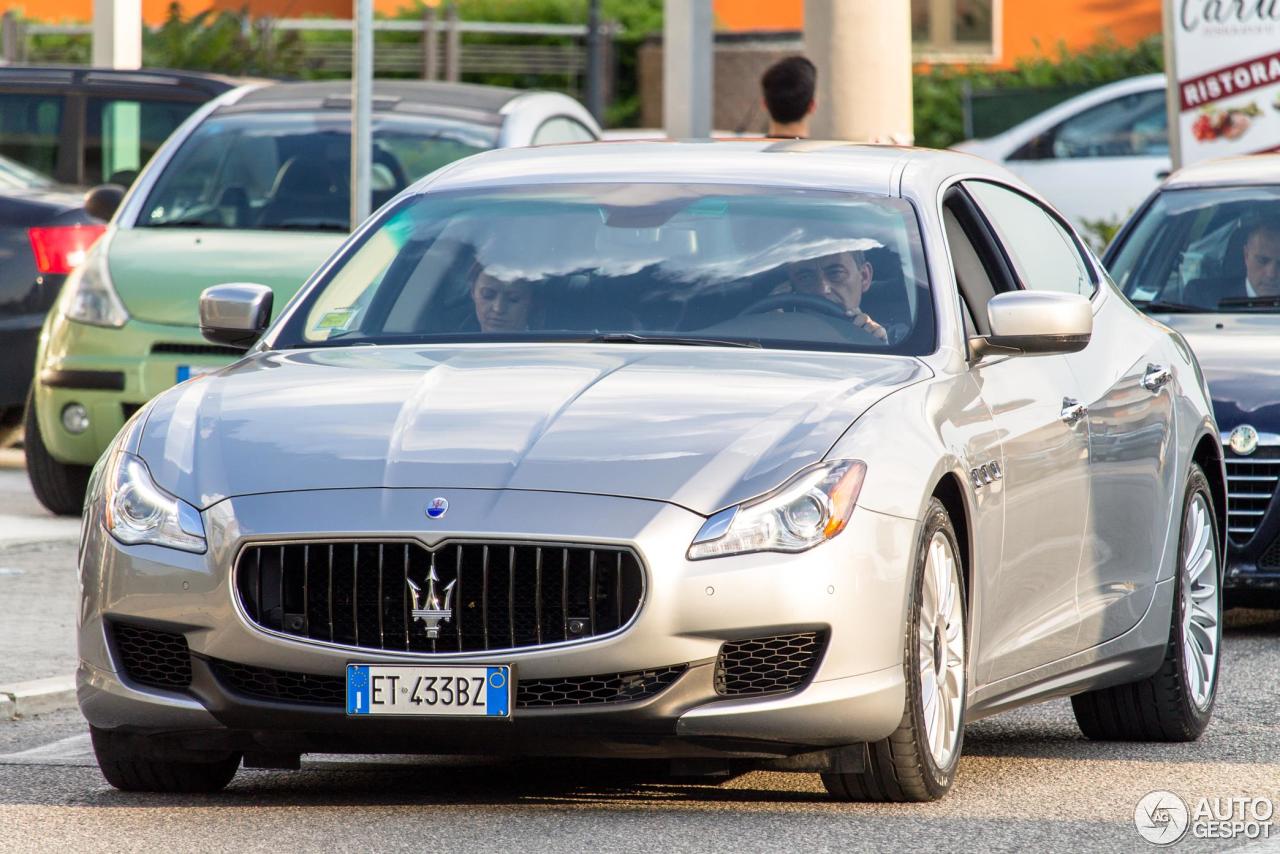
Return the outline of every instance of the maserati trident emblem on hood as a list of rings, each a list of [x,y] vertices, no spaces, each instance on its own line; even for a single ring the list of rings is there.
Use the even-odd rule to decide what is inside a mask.
[[[428,638],[433,639],[438,638],[441,623],[448,621],[452,618],[451,597],[456,579],[444,587],[445,598],[442,606],[437,593],[436,586],[439,580],[433,565],[428,573],[426,593],[423,597],[421,588],[411,580],[407,581],[413,601],[412,615],[413,619],[423,621]]]
[[[425,512],[428,517],[432,519],[436,519],[443,518],[447,511],[450,503],[444,497],[436,497],[431,500],[427,506]]]
[[[1228,444],[1237,455],[1246,456],[1252,454],[1257,448],[1259,441],[1258,431],[1252,425],[1244,424],[1238,426],[1231,431]]]

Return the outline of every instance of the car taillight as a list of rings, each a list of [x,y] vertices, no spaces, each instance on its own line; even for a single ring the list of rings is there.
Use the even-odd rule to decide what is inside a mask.
[[[32,227],[28,231],[38,270],[42,274],[68,274],[84,260],[87,251],[98,237],[104,233],[106,226],[93,224],[78,224],[65,226]]]

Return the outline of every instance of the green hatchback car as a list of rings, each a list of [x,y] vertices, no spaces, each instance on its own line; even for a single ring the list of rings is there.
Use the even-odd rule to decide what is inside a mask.
[[[205,287],[244,280],[272,287],[278,312],[349,234],[350,92],[349,82],[256,84],[230,91],[197,111],[159,150],[122,201],[107,230],[68,279],[41,332],[34,381],[24,423],[28,471],[35,495],[49,511],[78,515],[91,468],[127,419],[151,398],[171,386],[234,361],[242,351],[205,342],[198,329],[198,299]],[[372,207],[376,209],[420,177],[463,156],[497,147],[597,139],[600,129],[581,105],[563,94],[457,84],[378,81],[374,90]]]

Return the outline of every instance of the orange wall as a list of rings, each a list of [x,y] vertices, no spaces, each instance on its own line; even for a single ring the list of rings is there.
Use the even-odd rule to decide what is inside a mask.
[[[996,0],[1000,5],[1001,40],[998,65],[1011,68],[1017,60],[1047,53],[1055,55],[1060,41],[1071,51],[1082,49],[1102,40],[1108,33],[1123,44],[1132,44],[1162,30],[1161,0]],[[716,23],[723,30],[734,31],[803,29],[803,0],[712,0]]]

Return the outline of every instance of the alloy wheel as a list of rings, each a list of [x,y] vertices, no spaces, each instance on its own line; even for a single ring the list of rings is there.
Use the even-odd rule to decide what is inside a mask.
[[[1192,498],[1184,521],[1182,573],[1182,636],[1184,667],[1192,700],[1198,709],[1205,710],[1212,702],[1221,635],[1219,597],[1219,563],[1213,526],[1213,517],[1204,494],[1197,491]]]
[[[930,752],[937,767],[944,768],[951,762],[959,736],[965,685],[965,645],[961,588],[958,562],[950,541],[942,532],[936,532],[929,544],[925,563],[917,642],[917,660],[925,733]]]

